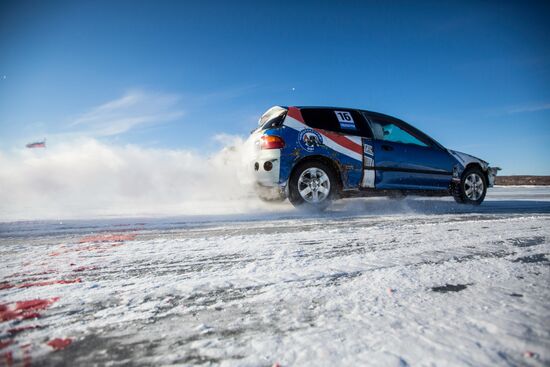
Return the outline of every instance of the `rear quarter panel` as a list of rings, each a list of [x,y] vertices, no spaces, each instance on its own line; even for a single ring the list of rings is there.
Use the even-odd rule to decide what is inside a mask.
[[[293,168],[302,160],[309,157],[320,156],[331,159],[338,168],[344,190],[358,188],[362,177],[362,146],[361,137],[340,134],[320,129],[314,129],[309,127],[304,123],[299,110],[291,106],[282,126],[278,132],[273,131],[273,134],[281,136],[285,141],[285,146],[282,150],[281,155],[280,178],[281,183],[288,181]]]

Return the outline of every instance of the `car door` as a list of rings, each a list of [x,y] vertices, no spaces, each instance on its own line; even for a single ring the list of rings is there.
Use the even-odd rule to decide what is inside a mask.
[[[375,188],[380,189],[444,190],[448,188],[452,177],[453,160],[449,153],[414,129],[398,120],[377,116],[369,116],[368,120],[374,137],[372,141],[374,156]]]

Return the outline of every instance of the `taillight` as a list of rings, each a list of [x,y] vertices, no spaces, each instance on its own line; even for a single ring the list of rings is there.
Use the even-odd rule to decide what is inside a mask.
[[[263,149],[283,149],[285,144],[284,141],[281,137],[271,135],[262,135],[260,139],[260,148]]]

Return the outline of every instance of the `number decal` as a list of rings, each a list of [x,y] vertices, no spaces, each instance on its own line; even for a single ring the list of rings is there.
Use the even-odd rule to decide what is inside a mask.
[[[342,129],[352,130],[356,130],[355,124],[352,116],[349,112],[345,111],[334,111]]]

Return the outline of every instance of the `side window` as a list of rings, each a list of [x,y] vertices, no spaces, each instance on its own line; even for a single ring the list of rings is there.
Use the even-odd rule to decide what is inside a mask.
[[[414,136],[397,125],[391,122],[377,119],[371,119],[370,124],[375,139],[393,142],[418,145],[420,146],[427,147],[429,146]]]
[[[372,135],[362,115],[355,110],[316,108],[302,108],[301,112],[306,124],[310,127],[336,132],[348,135],[356,135],[360,136],[371,137]]]

